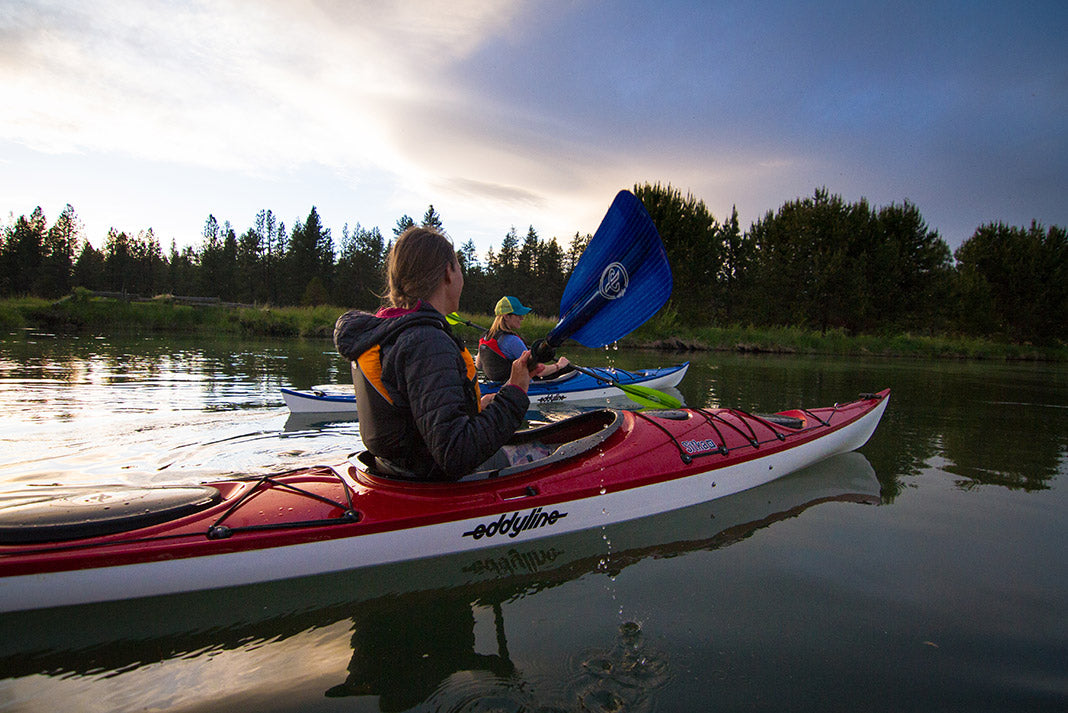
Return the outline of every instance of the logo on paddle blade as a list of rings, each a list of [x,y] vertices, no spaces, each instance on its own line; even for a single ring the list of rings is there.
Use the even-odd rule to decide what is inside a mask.
[[[613,262],[606,267],[602,273],[599,286],[599,294],[607,300],[612,300],[617,299],[623,296],[630,280],[625,267],[620,262]]]

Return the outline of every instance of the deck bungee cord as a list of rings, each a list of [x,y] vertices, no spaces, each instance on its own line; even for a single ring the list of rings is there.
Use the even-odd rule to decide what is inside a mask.
[[[229,538],[235,533],[307,527],[328,526],[357,523],[363,518],[354,506],[351,489],[341,476],[328,466],[318,466],[323,470],[327,470],[338,478],[346,496],[347,506],[334,500],[267,475],[260,477],[256,485],[245,493],[209,527],[206,534],[209,539],[215,540]],[[259,488],[265,483],[336,507],[342,510],[341,515],[333,518],[322,518],[282,523],[267,523],[234,527],[222,524],[225,520],[260,493]]]
[[[40,546],[1,551],[4,556],[34,555],[97,548],[104,546],[125,546],[169,541],[206,539],[211,540],[226,539],[237,533],[303,528],[326,527],[361,522],[362,516],[355,508],[350,487],[332,467],[319,465],[278,473],[241,479],[235,482],[256,482],[243,493],[213,522],[203,530],[157,535],[152,535],[91,541],[89,536],[68,541],[42,541]],[[270,488],[277,488],[301,497],[318,501],[336,508],[341,512],[337,517],[320,518],[283,522],[269,522],[253,525],[229,526],[224,523],[242,507],[248,505]],[[348,503],[343,503],[282,480],[289,475],[306,475],[310,473],[330,474],[341,484]],[[131,527],[103,535],[102,538],[109,538],[137,528]]]

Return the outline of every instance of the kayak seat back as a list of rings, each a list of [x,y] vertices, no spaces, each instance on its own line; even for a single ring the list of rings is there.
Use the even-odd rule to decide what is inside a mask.
[[[533,377],[532,381],[543,385],[555,385],[569,380],[577,376],[580,372],[574,369],[569,366],[566,371],[557,372],[547,377],[541,377],[537,376]]]
[[[223,496],[217,488],[207,485],[142,487],[130,486],[91,486],[41,490],[21,497],[0,500],[0,544],[25,544],[55,542],[96,537],[124,532],[169,521],[197,512],[220,502]]]
[[[581,372],[569,368],[567,371],[559,372],[547,377],[538,377],[536,376],[532,378],[532,383],[536,383],[540,386],[551,386],[565,382],[579,375]],[[502,386],[504,382],[488,380],[483,384],[490,384],[496,387]]]

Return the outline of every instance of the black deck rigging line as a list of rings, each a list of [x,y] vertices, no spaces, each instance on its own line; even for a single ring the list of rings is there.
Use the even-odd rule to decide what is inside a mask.
[[[748,438],[751,444],[754,448],[758,448],[760,443],[755,430],[750,420],[755,420],[752,416],[741,410],[731,408],[727,410],[728,414],[735,416],[741,423],[745,425],[746,429],[750,434]],[[722,417],[721,413],[717,413],[717,417],[721,418],[726,423],[730,423]],[[738,432],[741,433],[740,427]]]
[[[139,537],[120,540],[110,540],[104,543],[96,542],[69,542],[57,543],[51,546],[17,551],[3,552],[4,556],[16,556],[97,548],[107,546],[134,544],[170,540],[185,539],[204,536],[202,532],[189,532],[147,537]]]
[[[289,523],[269,523],[236,527],[218,524],[212,525],[207,532],[207,538],[212,539],[225,539],[236,533],[245,532],[293,529],[306,527],[329,526],[359,522],[360,515],[352,510],[347,510],[340,517],[298,521]]]
[[[726,456],[731,450],[726,444],[726,439],[716,422],[733,430],[748,441],[751,447],[758,448],[763,444],[786,440],[787,435],[804,433],[816,427],[831,427],[830,421],[820,417],[806,408],[796,409],[820,425],[805,427],[785,432],[772,422],[760,416],[738,409],[728,408],[714,411],[698,407],[689,410],[702,416],[706,422],[715,432],[720,445],[716,450],[695,454],[688,454],[673,434],[654,419],[640,411],[631,412],[637,417],[641,418],[664,433],[676,447],[683,462],[689,465],[695,458],[716,453]],[[765,426],[774,438],[762,442],[757,435],[754,423]],[[735,416],[737,420],[745,425],[745,430],[734,422],[723,417],[724,412]],[[832,413],[837,411],[840,405],[835,403]]]
[[[686,451],[670,431],[651,417],[639,411],[634,411],[634,415],[641,418],[665,434],[675,446],[683,462],[689,464],[693,462],[694,458],[709,455],[716,453],[725,456],[729,454],[730,450],[726,445],[726,441],[722,432],[716,424],[716,420],[734,429],[738,434],[747,439],[752,447],[757,448],[760,444],[753,429],[749,427],[751,435],[747,435],[738,427],[715,413],[699,408],[691,410],[701,415],[705,421],[716,433],[719,446],[714,450],[704,453],[691,454]]]
[[[657,422],[651,417],[639,411],[633,411],[634,416],[641,418],[658,429],[667,436],[677,449],[681,458],[684,463],[689,464],[694,458],[685,451],[671,432],[661,424]]]
[[[733,413],[742,415],[744,420],[749,419],[758,423],[764,426],[779,440],[785,440],[786,434],[779,430],[776,425],[764,418],[758,415],[750,413],[740,409],[730,409]],[[753,434],[754,440],[756,437],[755,431],[750,424],[749,429]]]
[[[758,448],[760,443],[756,436],[755,431],[751,425],[747,424],[749,434],[746,434],[740,427],[724,418],[717,412],[709,411],[705,409],[695,409],[701,412],[710,423],[715,420],[732,429],[748,441],[753,448]],[[741,421],[745,422],[745,416],[744,412],[737,412],[733,409],[724,409],[729,413],[738,417]],[[719,433],[721,440],[724,440],[717,427],[716,429],[718,435]]]
[[[763,443],[773,442],[770,440],[762,442],[758,439],[754,428],[745,420],[749,418],[755,420],[767,426],[777,439],[782,440],[786,437],[775,429],[770,423],[744,412],[726,408],[727,412],[735,416],[747,426],[748,434],[737,425],[722,417],[719,413],[700,408],[693,408],[693,412],[700,414],[707,424],[715,431],[719,445],[716,449],[705,453],[690,454],[686,452],[673,434],[661,424],[642,412],[638,411],[633,412],[635,416],[640,417],[664,433],[675,446],[683,462],[689,465],[695,458],[717,453],[724,456],[728,455],[731,449],[726,445],[726,439],[716,422],[718,422],[732,429],[748,441],[751,447],[758,448]]]
[[[726,445],[726,440],[716,422],[713,414],[702,408],[698,408],[694,410],[701,415],[709,426],[711,426],[716,433],[719,444],[718,452],[725,456],[729,454],[729,449]]]
[[[821,424],[822,426],[826,427],[830,427],[830,422],[823,419],[813,413],[807,409],[802,408],[797,410],[799,410]],[[834,410],[836,411],[838,407],[837,402],[834,406]]]
[[[361,516],[353,507],[352,494],[347,484],[333,469],[328,469],[341,483],[345,491],[348,507],[331,499],[286,483],[279,482],[274,479],[291,474],[305,472],[312,469],[299,469],[280,474],[245,479],[259,481],[226,510],[206,532],[202,531],[135,537],[104,542],[57,542],[51,546],[5,552],[4,556],[12,556],[50,552],[71,551],[101,547],[204,537],[211,539],[224,539],[237,532],[291,529],[302,527],[328,526],[360,522]],[[343,510],[342,516],[334,518],[308,520],[289,523],[274,523],[231,528],[221,523],[241,504],[257,493],[265,482],[329,504]]]
[[[344,524],[359,521],[360,515],[354,509],[350,490],[347,484],[333,470],[328,468],[340,481],[346,496],[347,506],[334,500],[294,485],[276,480],[279,476],[265,475],[257,479],[256,484],[250,488],[227,509],[208,529],[206,534],[209,539],[224,539],[236,532],[257,531],[276,529],[290,529],[299,527]],[[340,517],[310,520],[287,523],[277,523],[236,527],[228,527],[222,523],[239,508],[256,495],[262,492],[262,487],[268,484],[272,487],[278,487],[341,509],[343,513]]]

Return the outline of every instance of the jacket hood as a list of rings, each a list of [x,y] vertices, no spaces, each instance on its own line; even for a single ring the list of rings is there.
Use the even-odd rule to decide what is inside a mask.
[[[412,326],[425,325],[439,327],[451,335],[451,330],[444,316],[425,303],[421,302],[415,309],[385,308],[374,314],[357,310],[352,310],[340,316],[335,325],[334,334],[335,345],[341,355],[353,361],[377,344],[387,344],[394,340],[399,333]]]

